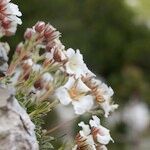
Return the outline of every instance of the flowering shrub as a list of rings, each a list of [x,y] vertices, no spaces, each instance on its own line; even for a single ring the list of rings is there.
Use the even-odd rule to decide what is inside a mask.
[[[39,21],[31,28],[27,28],[24,34],[24,41],[19,43],[17,47],[10,65],[6,72],[4,77],[1,78],[1,83],[7,88],[14,92],[15,96],[21,105],[25,108],[36,127],[35,130],[39,144],[40,149],[47,150],[52,148],[51,141],[53,138],[49,136],[48,132],[41,127],[44,122],[43,116],[44,116],[59,104],[65,105],[66,107],[71,104],[75,114],[79,116],[87,113],[91,115],[94,114],[100,114],[108,117],[110,112],[111,112],[119,106],[112,101],[113,92],[112,88],[108,86],[97,78],[95,74],[90,71],[84,62],[83,57],[79,50],[75,50],[71,48],[65,50],[65,46],[60,42],[60,33],[51,25],[41,21]],[[100,120],[97,116],[93,115],[91,120],[89,121],[90,127],[82,122],[77,125],[82,128],[77,135],[75,139],[75,146],[71,149],[78,150],[105,150],[109,141],[113,141],[109,133],[109,130],[104,127],[100,124]],[[1,30],[0,31],[1,36],[8,36],[14,34],[16,30],[17,24],[21,24],[21,20],[17,17],[22,15],[21,14],[16,5],[11,3],[10,0],[1,0],[0,3],[1,8],[0,13]]]

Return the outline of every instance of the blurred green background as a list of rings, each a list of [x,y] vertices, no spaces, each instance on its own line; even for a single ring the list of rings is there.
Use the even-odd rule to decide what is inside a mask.
[[[23,34],[26,28],[32,26],[39,20],[49,22],[63,34],[61,39],[66,48],[71,47],[75,49],[80,49],[84,56],[85,61],[91,70],[105,79],[106,79],[108,85],[111,85],[115,92],[114,100],[122,107],[133,97],[137,97],[146,102],[150,107],[150,91],[149,93],[150,85],[150,1],[148,0],[75,0],[13,0],[14,3],[18,4],[20,9],[23,14],[22,19],[23,25],[18,27],[16,36],[9,38],[7,38],[13,50],[19,41],[23,40]],[[117,142],[117,137],[115,137],[116,143],[113,145],[114,149],[122,149],[126,146],[121,142]],[[111,144],[109,149],[113,149]]]

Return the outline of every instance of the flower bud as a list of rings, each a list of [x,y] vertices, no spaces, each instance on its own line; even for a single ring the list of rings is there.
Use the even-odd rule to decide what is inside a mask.
[[[34,31],[32,28],[27,28],[27,29],[24,34],[24,38],[27,39],[31,39],[31,38],[35,32]]]
[[[36,23],[35,26],[35,30],[40,33],[41,32],[45,29],[45,22],[40,21]]]
[[[16,48],[16,51],[19,55],[23,47],[24,46],[22,42],[18,44]]]
[[[45,38],[47,38],[51,37],[52,33],[55,31],[55,27],[54,29],[51,25],[47,24],[49,25],[46,25],[46,28],[44,34]]]
[[[37,89],[42,89],[43,88],[41,82],[41,80],[37,80],[34,84],[34,87]]]
[[[23,61],[22,69],[23,68],[25,70],[30,69],[28,68],[32,68],[30,67],[34,64],[33,63],[32,59],[29,58],[29,59]]]
[[[63,52],[57,49],[56,51],[55,49],[54,55],[55,56],[53,56],[55,61],[57,62],[61,62],[66,59],[66,58]]]
[[[51,41],[57,38],[58,36],[59,38],[60,33],[57,31],[56,30],[52,25],[47,24],[45,28],[45,30],[44,35],[47,40],[48,38],[48,41]]]

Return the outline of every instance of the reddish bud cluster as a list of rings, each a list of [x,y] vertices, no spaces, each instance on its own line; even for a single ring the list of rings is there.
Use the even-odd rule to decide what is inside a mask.
[[[43,44],[44,42],[44,45],[49,45],[49,43],[52,44],[55,39],[59,38],[60,33],[57,31],[56,30],[54,27],[49,24],[45,24],[45,22],[40,21],[36,23],[33,27],[34,28],[29,28],[25,31],[24,38],[29,40],[34,37],[35,39],[35,41],[39,41]]]

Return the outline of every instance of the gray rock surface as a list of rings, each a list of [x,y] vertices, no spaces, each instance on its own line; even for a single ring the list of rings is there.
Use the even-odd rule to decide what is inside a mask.
[[[0,88],[0,150],[39,150],[38,146],[38,142],[37,142],[34,130],[35,126],[34,125],[31,121],[28,115],[24,109],[20,106],[18,102],[8,91],[8,90],[1,87]]]
[[[10,49],[8,44],[6,43],[0,42],[0,76],[5,76],[5,74],[8,68],[8,63],[7,65],[8,60],[8,56],[7,55]]]

